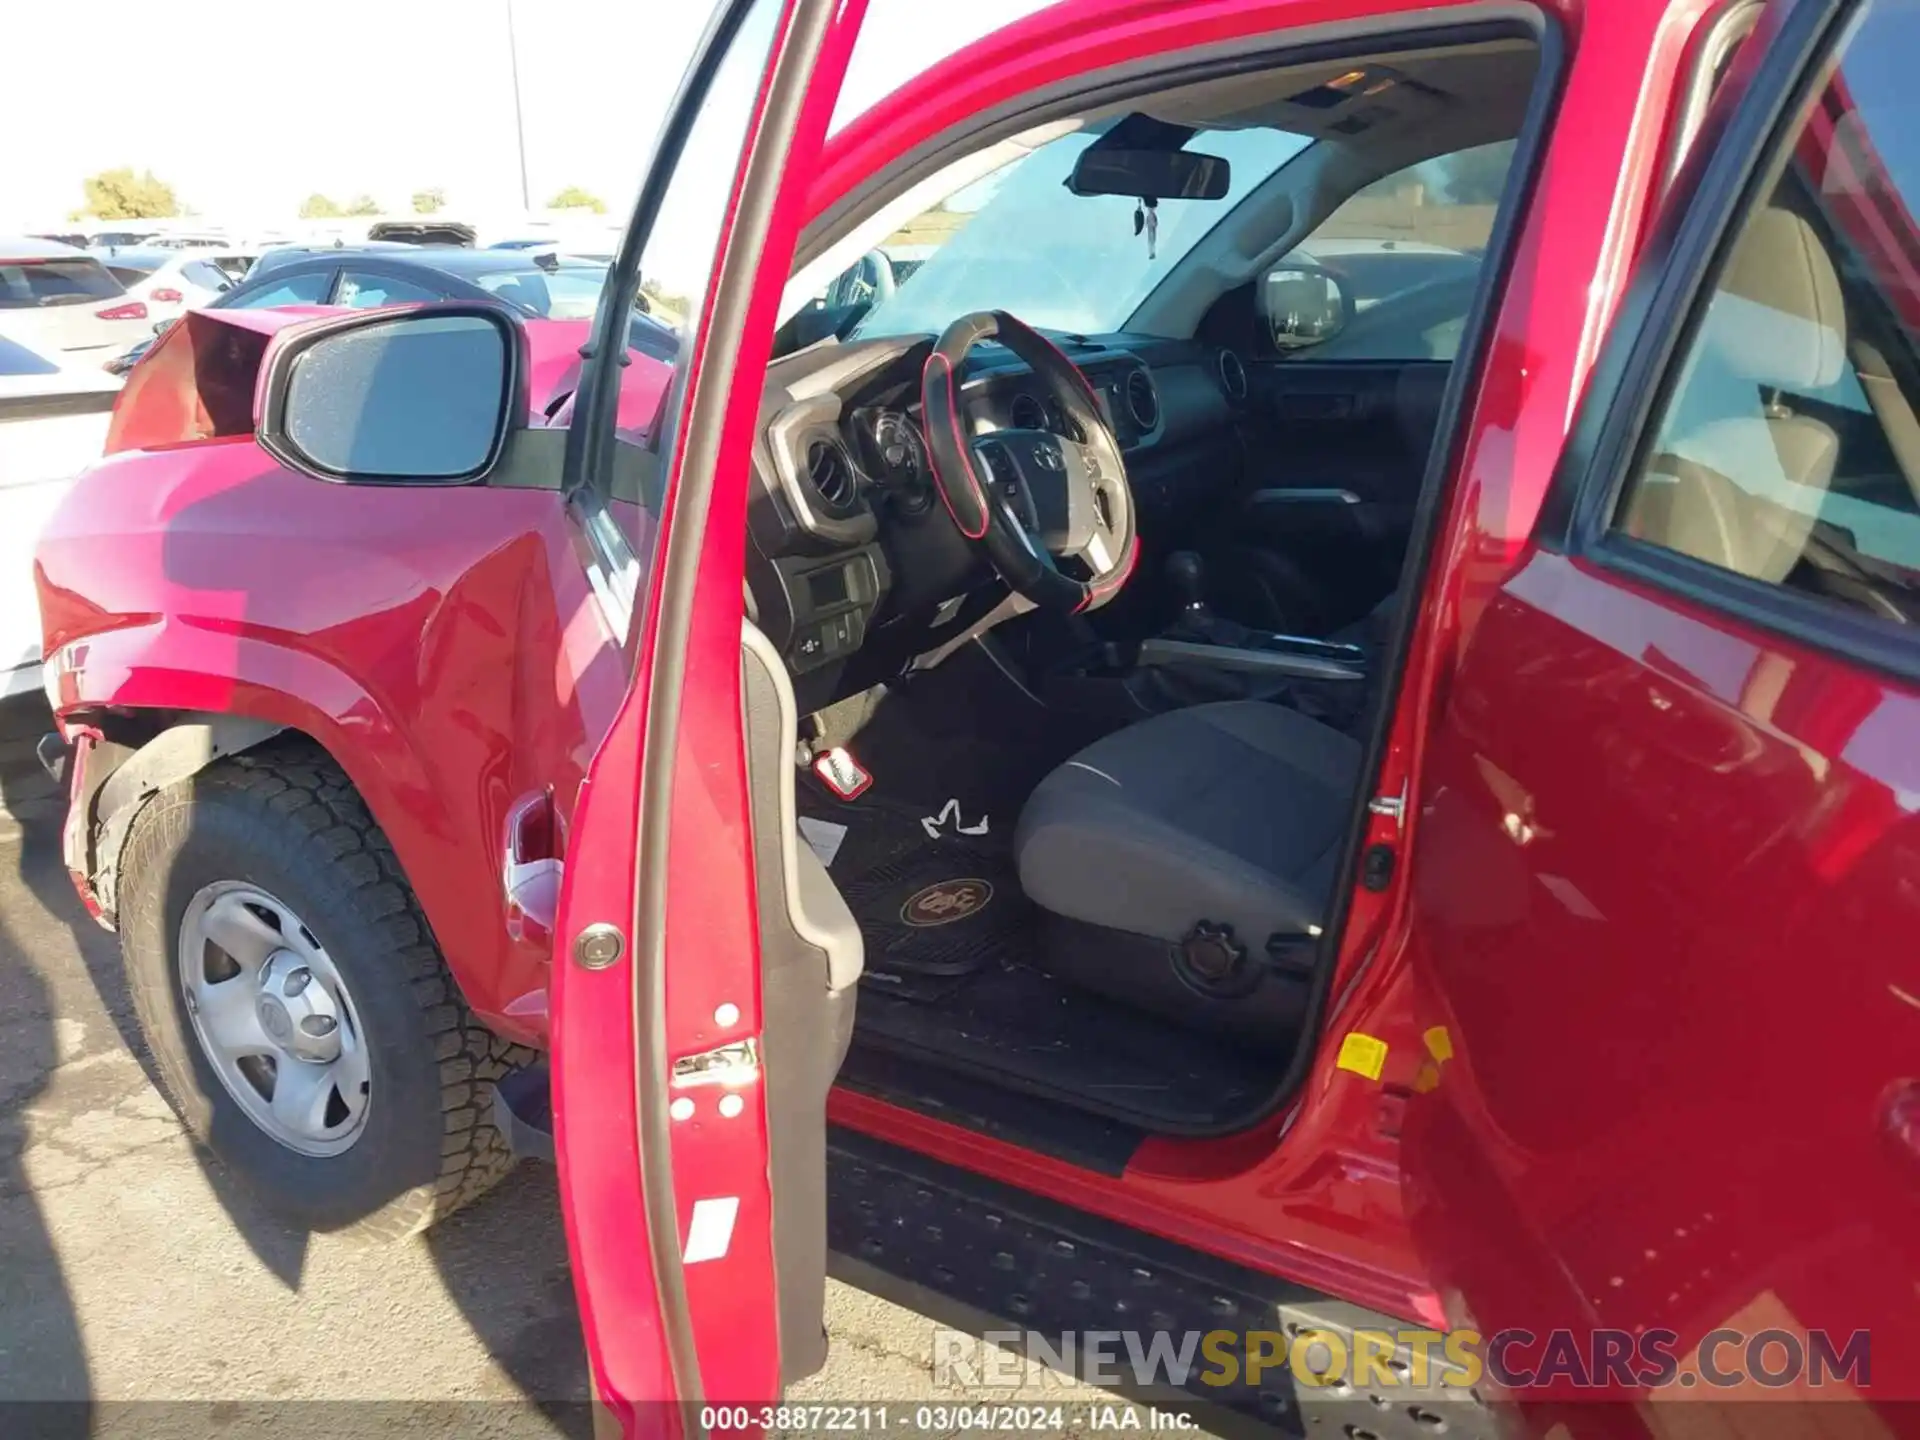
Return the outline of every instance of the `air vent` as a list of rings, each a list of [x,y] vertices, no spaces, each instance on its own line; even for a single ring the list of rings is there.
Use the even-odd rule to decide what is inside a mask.
[[[1237,404],[1245,401],[1248,394],[1248,380],[1244,365],[1237,353],[1229,349],[1223,349],[1219,354],[1217,362],[1219,376],[1223,389],[1230,400]]]
[[[1125,384],[1125,396],[1129,411],[1142,433],[1150,432],[1156,428],[1160,418],[1159,399],[1151,377],[1145,369],[1134,369],[1129,372]]]
[[[835,440],[817,439],[809,444],[807,451],[807,477],[812,486],[830,506],[839,509],[850,507],[857,497],[857,484],[850,460],[844,448]]]
[[[1040,400],[1028,393],[1019,393],[1012,400],[1008,413],[1012,428],[1032,430],[1045,430],[1049,428],[1045,408]]]

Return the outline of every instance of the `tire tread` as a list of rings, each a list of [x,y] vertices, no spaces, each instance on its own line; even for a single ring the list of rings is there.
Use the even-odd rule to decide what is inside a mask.
[[[493,1082],[515,1068],[533,1062],[537,1052],[493,1034],[467,1006],[435,940],[429,922],[388,841],[343,771],[319,746],[304,737],[284,736],[220,761],[178,786],[188,802],[210,790],[227,790],[300,830],[303,842],[330,860],[333,873],[353,891],[356,907],[392,944],[391,959],[405,976],[420,1019],[422,1039],[437,1062],[444,1136],[437,1181],[414,1186],[347,1228],[345,1233],[372,1241],[396,1241],[422,1231],[487,1192],[510,1170],[515,1160],[491,1119]],[[136,852],[130,833],[127,854]]]

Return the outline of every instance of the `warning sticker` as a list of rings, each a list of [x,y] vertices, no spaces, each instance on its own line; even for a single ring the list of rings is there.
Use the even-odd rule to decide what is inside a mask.
[[[1443,1063],[1453,1057],[1453,1049],[1449,1032],[1444,1026],[1435,1026],[1426,1030],[1423,1035],[1424,1042],[1429,1053],[1435,1061]]]
[[[1336,1061],[1337,1068],[1348,1070],[1375,1081],[1381,1077],[1389,1046],[1383,1041],[1360,1032],[1349,1032],[1343,1039]]]

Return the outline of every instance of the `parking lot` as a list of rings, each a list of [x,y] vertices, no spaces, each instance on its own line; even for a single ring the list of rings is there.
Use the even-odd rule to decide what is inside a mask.
[[[31,755],[47,717],[28,703],[0,708],[0,1255],[5,1257],[0,1316],[0,1401],[95,1401],[94,1429],[146,1433],[171,1414],[184,1434],[257,1416],[280,1426],[289,1402],[413,1401],[409,1424],[465,1433],[588,1434],[586,1375],[553,1176],[547,1167],[525,1164],[494,1193],[421,1239],[377,1251],[293,1230],[263,1214],[194,1148],[143,1070],[113,937],[86,918],[59,863],[61,801]],[[932,1319],[838,1279],[829,1291],[830,1363],[793,1398],[914,1400],[933,1397]],[[387,1427],[398,1417],[385,1407],[340,1410],[310,1411],[315,1428],[338,1433],[351,1414]],[[79,1413],[36,1406],[3,1424],[49,1427]],[[155,1401],[202,1402],[155,1411]]]

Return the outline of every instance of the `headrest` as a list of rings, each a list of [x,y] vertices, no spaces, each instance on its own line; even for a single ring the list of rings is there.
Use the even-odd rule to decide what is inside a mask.
[[[1838,273],[1818,234],[1807,220],[1788,209],[1770,205],[1750,217],[1729,257],[1708,311],[1703,336],[1732,373],[1761,385],[1799,391],[1820,390],[1837,382],[1844,369],[1846,328],[1844,302]]]

